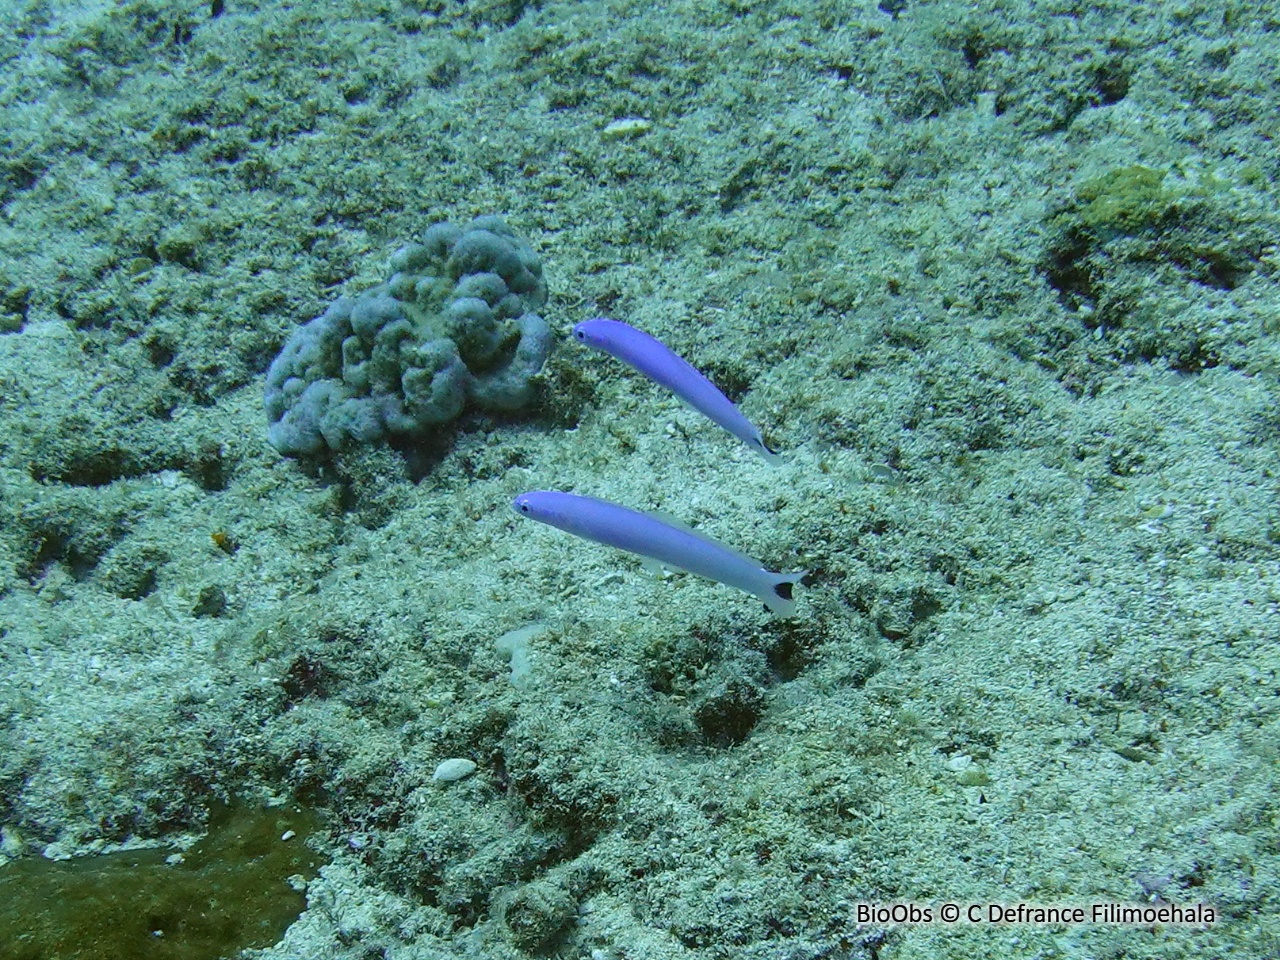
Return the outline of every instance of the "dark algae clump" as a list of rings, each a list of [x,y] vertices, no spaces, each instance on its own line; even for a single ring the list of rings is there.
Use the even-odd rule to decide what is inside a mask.
[[[0,868],[0,960],[85,960],[112,957],[140,960],[213,960],[235,956],[245,948],[271,946],[305,907],[305,898],[287,880],[295,875],[312,878],[322,858],[307,847],[306,839],[318,826],[317,815],[292,804],[266,811],[235,807],[218,813],[207,835],[172,864],[173,852],[164,848],[86,856],[60,862],[31,856]]]

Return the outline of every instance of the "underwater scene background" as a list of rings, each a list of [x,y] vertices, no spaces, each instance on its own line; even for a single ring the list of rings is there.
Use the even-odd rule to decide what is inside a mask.
[[[1269,3],[855,0],[337,0],[321,3],[12,0],[0,16],[0,958],[116,957],[663,960],[899,960],[948,957],[1186,958],[1279,956],[1280,629],[1278,192],[1280,5]],[[268,441],[267,372],[297,329],[382,283],[429,304],[377,348],[334,335],[296,368],[353,369],[398,370],[439,289],[389,280],[433,224],[500,216],[539,288],[518,308],[483,283],[453,291],[493,337],[463,350],[478,379],[519,354],[500,324],[537,307],[538,350],[517,404],[450,403],[427,428],[374,430],[358,419],[282,453]],[[805,571],[794,616],[771,616],[746,592],[640,562],[515,515],[511,500],[527,490],[569,491],[664,515],[783,571]],[[603,315],[653,334],[708,376],[783,455],[776,466],[620,363],[573,342],[573,324]]]

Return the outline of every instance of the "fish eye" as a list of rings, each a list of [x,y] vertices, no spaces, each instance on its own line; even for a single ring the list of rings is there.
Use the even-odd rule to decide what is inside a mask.
[[[575,335],[577,339],[584,342],[586,338],[585,331],[580,330],[575,330]]]
[[[519,506],[519,510],[523,513],[529,513],[529,508],[527,504],[521,503]]]

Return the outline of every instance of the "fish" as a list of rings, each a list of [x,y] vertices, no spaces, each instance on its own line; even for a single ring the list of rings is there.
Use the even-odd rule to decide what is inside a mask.
[[[684,402],[748,445],[772,465],[778,465],[784,459],[766,444],[761,431],[702,373],[656,338],[624,322],[605,318],[598,318],[577,323],[573,331],[576,341],[602,351],[622,361],[643,375],[672,392]]]
[[[648,558],[661,564],[739,589],[760,599],[772,615],[791,618],[795,612],[794,586],[805,575],[805,571],[779,573],[768,570],[763,564],[717,541],[649,514],[601,499],[564,492],[540,490],[522,493],[513,500],[513,508],[517,513],[583,538]]]

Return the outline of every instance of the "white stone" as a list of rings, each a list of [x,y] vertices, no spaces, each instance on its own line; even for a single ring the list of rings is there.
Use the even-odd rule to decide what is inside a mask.
[[[463,758],[450,758],[439,763],[433,774],[432,779],[438,781],[454,781],[462,779],[470,775],[476,770],[477,766],[473,761]]]

